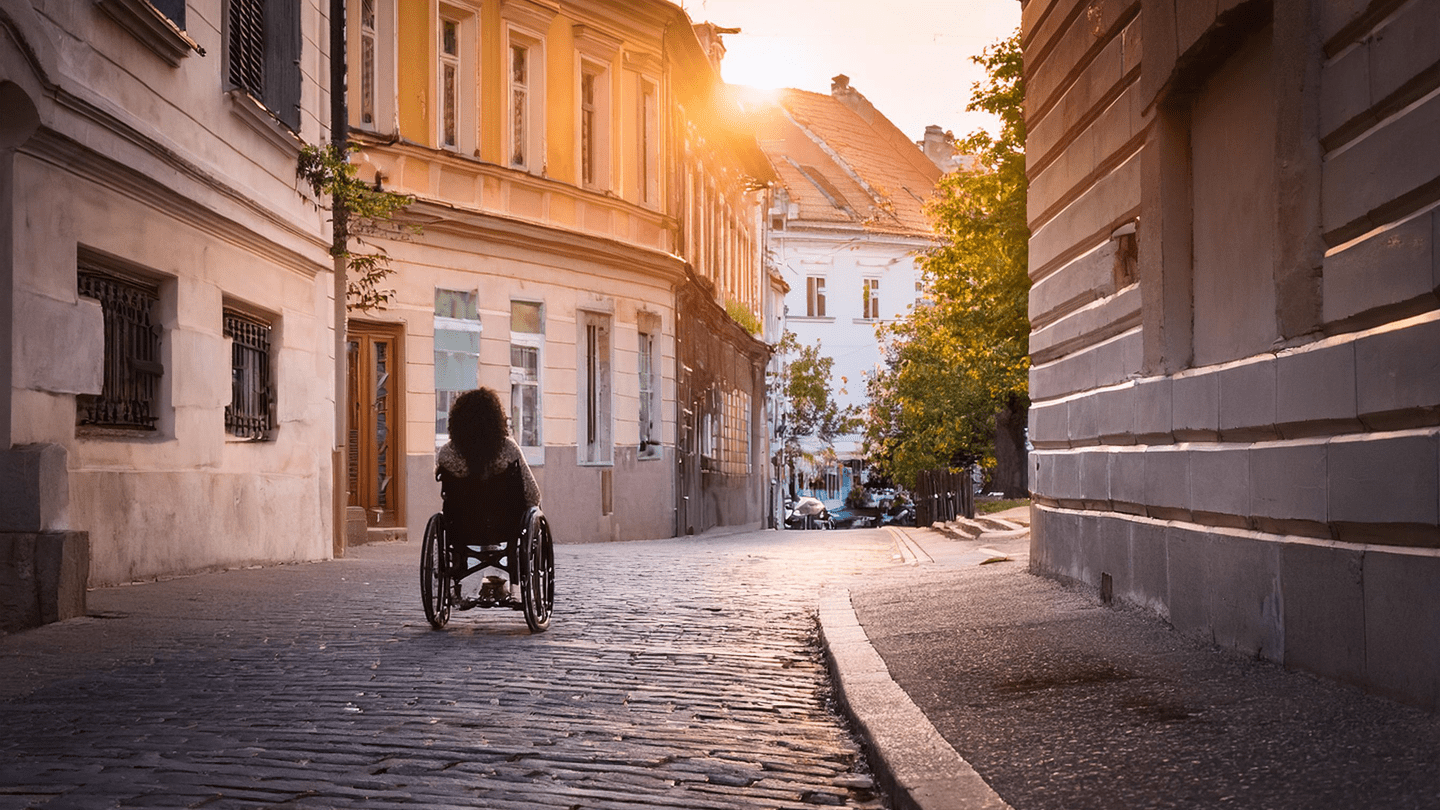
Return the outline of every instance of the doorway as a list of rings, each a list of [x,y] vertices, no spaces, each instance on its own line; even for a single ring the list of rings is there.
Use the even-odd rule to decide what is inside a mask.
[[[398,468],[404,457],[403,439],[402,330],[400,325],[357,322],[351,321],[348,328],[348,432],[347,441],[349,506],[363,507],[369,527],[395,527],[403,525],[402,498],[402,480]]]

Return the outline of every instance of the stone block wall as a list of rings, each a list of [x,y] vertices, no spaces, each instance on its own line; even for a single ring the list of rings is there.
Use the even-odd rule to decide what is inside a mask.
[[[1440,313],[1440,1],[1311,3],[1304,0],[1227,0],[1204,4],[1130,0],[1029,0],[1022,5],[1030,191],[1034,526],[1031,565],[1037,572],[1096,585],[1108,573],[1117,597],[1153,609],[1179,628],[1227,646],[1432,708],[1440,696]]]
[[[0,531],[0,634],[36,627],[48,623],[86,615],[86,580],[89,568],[89,539],[84,532],[48,532],[32,533]]]

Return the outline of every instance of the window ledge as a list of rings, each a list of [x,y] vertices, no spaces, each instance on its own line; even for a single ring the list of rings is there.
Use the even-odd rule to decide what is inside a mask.
[[[789,316],[787,320],[794,321],[826,323],[831,323],[835,322],[836,318],[832,316]]]
[[[76,439],[87,440],[113,440],[128,441],[140,443],[156,443],[165,441],[169,438],[161,434],[158,429],[126,428],[86,424],[88,425],[76,425],[75,433]]]
[[[533,468],[544,466],[545,451],[543,446],[522,446],[522,455],[529,466]]]
[[[134,37],[173,67],[178,67],[181,61],[192,52],[205,56],[205,51],[170,19],[158,10],[147,0],[96,0],[96,4]]]
[[[278,147],[298,157],[302,146],[301,140],[268,109],[245,90],[238,88],[232,88],[227,93],[232,111],[240,118]]]

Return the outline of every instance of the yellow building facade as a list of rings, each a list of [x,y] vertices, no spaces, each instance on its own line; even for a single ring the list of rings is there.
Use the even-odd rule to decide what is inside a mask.
[[[757,226],[769,169],[753,138],[738,130],[719,74],[683,10],[667,2],[547,2],[543,0],[354,0],[347,18],[349,123],[362,179],[415,197],[398,226],[362,238],[391,257],[393,298],[384,311],[352,314],[350,345],[350,503],[365,512],[370,534],[419,533],[440,500],[433,473],[435,449],[447,439],[446,412],[457,393],[482,384],[496,389],[511,405],[512,430],[541,482],[545,509],[561,541],[657,538],[697,529],[677,505],[699,500],[712,482],[729,492],[724,510],[699,525],[760,523],[765,473],[763,378],[735,365],[729,375],[707,375],[705,397],[690,393],[676,338],[687,318],[760,311],[766,281]],[[724,481],[684,477],[677,471],[725,454]],[[683,289],[703,290],[704,313],[677,307]],[[743,352],[763,352],[763,344],[741,331],[725,333]],[[700,414],[691,403],[729,403]]]

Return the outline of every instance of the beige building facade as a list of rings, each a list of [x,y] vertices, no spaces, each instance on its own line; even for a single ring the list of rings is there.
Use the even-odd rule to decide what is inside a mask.
[[[1440,697],[1440,252],[1440,142],[1434,137],[1440,116],[1440,2],[1223,1],[1206,4],[1136,1],[1029,0],[1023,4],[1030,223],[1033,570],[1099,587],[1102,594],[1147,607],[1187,634],[1433,709]]]
[[[748,312],[758,325],[766,283],[756,225],[769,169],[752,138],[734,129],[720,77],[683,10],[668,2],[498,0],[486,2],[350,2],[350,120],[361,178],[415,198],[399,228],[367,237],[390,256],[394,297],[384,310],[351,316],[351,507],[365,512],[370,534],[418,536],[441,502],[433,474],[436,449],[448,438],[447,411],[457,393],[479,385],[495,388],[510,406],[511,426],[543,490],[542,504],[560,542],[668,537],[723,524],[760,525],[767,480],[763,372],[751,373],[749,360],[692,391],[691,366],[680,361],[682,331],[708,342],[721,339],[716,329],[683,329],[687,317],[735,326],[731,316]],[[720,330],[745,351],[767,353],[757,336]],[[686,289],[709,305],[683,308],[677,304]]]
[[[295,183],[298,149],[324,138],[325,18],[315,0],[258,3],[239,0],[48,2],[0,1],[0,289],[0,374],[0,453],[4,459],[0,537],[8,547],[1,573],[5,623],[16,626],[83,611],[83,588],[247,564],[318,559],[330,555],[330,380],[327,216]]]

